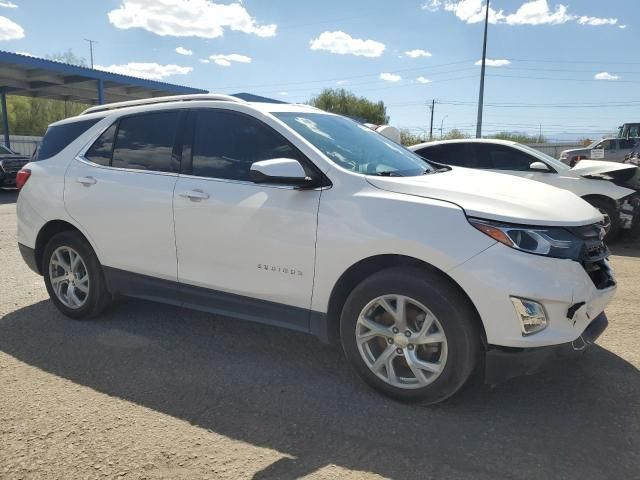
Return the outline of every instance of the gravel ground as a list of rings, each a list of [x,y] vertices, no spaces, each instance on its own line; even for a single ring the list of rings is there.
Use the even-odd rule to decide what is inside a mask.
[[[15,194],[0,191],[0,479],[39,478],[84,479],[95,478],[156,479],[183,478],[315,478],[523,479],[528,478],[576,479],[640,479],[640,347],[637,317],[640,294],[640,246],[618,246],[613,262],[620,282],[617,297],[608,310],[610,326],[597,345],[580,359],[543,374],[517,379],[492,389],[475,381],[444,405],[423,407],[399,404],[371,392],[350,371],[340,353],[309,336],[132,299],[98,320],[80,323],[61,316],[48,300],[42,280],[23,264],[16,246]]]

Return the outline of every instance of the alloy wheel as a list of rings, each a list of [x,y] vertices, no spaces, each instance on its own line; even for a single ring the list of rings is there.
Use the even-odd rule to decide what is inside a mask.
[[[378,377],[390,385],[404,389],[413,389],[425,387],[435,381],[444,369],[447,358],[447,339],[441,324],[432,312],[418,301],[404,295],[384,295],[374,299],[363,308],[356,323],[356,340],[359,352],[367,367]]]
[[[65,246],[60,246],[51,255],[49,263],[49,276],[52,288],[59,301],[65,306],[72,309],[77,309],[82,307],[86,302],[89,294],[90,282],[90,277],[85,262],[75,249]]]

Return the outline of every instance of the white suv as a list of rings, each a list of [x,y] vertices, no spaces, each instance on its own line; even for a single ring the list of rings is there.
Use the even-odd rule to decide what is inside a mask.
[[[42,275],[53,303],[66,315],[80,319],[95,317],[120,295],[144,298],[311,333],[330,343],[340,341],[352,366],[371,386],[395,398],[433,403],[449,397],[464,384],[476,366],[482,366],[488,383],[535,371],[559,353],[584,349],[608,325],[604,310],[614,294],[615,283],[602,239],[601,214],[572,193],[529,180],[461,168],[434,168],[406,149],[354,121],[303,105],[251,103],[220,95],[196,95],[99,106],[50,126],[35,159],[19,173],[18,238],[22,254],[29,267]]]

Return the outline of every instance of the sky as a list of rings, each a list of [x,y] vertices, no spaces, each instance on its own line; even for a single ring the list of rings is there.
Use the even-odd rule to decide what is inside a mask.
[[[429,130],[430,104],[435,99],[434,136],[455,128],[475,134],[479,85],[485,0],[244,0],[235,2],[212,0],[0,0],[0,49],[40,57],[70,50],[89,61],[88,39],[93,39],[95,68],[201,88],[218,93],[250,92],[292,102],[305,102],[324,88],[344,88],[369,99],[385,101],[392,124],[422,134]],[[560,140],[595,138],[614,132],[620,123],[640,120],[640,24],[640,0],[494,0],[490,2],[483,134],[501,131],[520,131]]]

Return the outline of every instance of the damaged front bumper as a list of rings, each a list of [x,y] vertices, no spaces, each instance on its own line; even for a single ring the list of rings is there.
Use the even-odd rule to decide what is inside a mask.
[[[485,358],[485,384],[498,384],[515,377],[534,374],[549,368],[562,359],[580,356],[586,349],[592,345],[608,326],[607,315],[603,312],[592,320],[580,336],[572,342],[557,345],[531,348],[516,348],[489,346]]]

